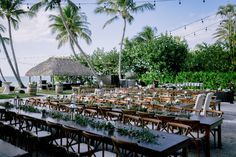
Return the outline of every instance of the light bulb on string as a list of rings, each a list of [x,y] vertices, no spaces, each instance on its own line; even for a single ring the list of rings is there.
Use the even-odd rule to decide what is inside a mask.
[[[206,31],[209,29],[206,27],[205,30]]]
[[[201,19],[201,22],[204,23],[204,21],[205,20]]]
[[[28,2],[27,5],[27,9],[30,9],[29,4]]]
[[[153,5],[155,8],[156,4],[156,0],[154,0]]]
[[[81,9],[81,7],[80,2],[78,8]]]
[[[181,0],[179,0],[179,5],[181,5]]]
[[[205,0],[203,0],[203,3],[205,3]]]
[[[106,5],[108,4],[104,3],[104,10],[106,10]]]

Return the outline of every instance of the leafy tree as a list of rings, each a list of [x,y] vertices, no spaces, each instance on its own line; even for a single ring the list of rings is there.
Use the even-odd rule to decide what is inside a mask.
[[[105,75],[117,74],[117,67],[116,69],[118,62],[118,53],[116,49],[112,49],[111,51],[105,52],[104,49],[99,49],[98,47],[98,49],[94,51],[90,58],[91,58],[91,61],[94,67],[100,74]]]
[[[134,40],[137,40],[139,42],[144,42],[152,40],[156,38],[156,36],[157,28],[155,27],[153,28],[149,26],[146,26],[144,27],[142,32],[138,33],[138,35],[134,37]]]
[[[230,71],[230,69],[231,63],[229,62],[230,56],[229,52],[225,50],[224,45],[220,43],[211,44],[202,43],[204,44],[199,44],[196,46],[196,50],[190,53],[188,53],[188,56],[186,60],[186,65],[184,70],[186,71],[190,71],[194,72],[194,71],[198,72],[200,71],[217,72],[221,72]]]
[[[232,69],[236,69],[236,45],[234,41],[234,37],[236,30],[236,5],[230,4],[225,5],[227,6],[220,6],[218,9],[217,15],[220,15],[222,18],[221,22],[216,31],[214,34],[215,38],[219,39],[217,40],[223,42],[224,42],[231,54],[231,58],[230,59],[233,66]]]
[[[14,64],[14,66],[10,66],[20,87],[25,87],[23,84],[22,80],[21,80],[18,66],[15,52],[13,43],[12,34],[12,25],[15,30],[17,30],[19,27],[20,17],[27,14],[30,15],[29,12],[25,11],[22,8],[21,10],[22,3],[25,1],[23,0],[1,0],[0,3],[0,13],[2,18],[6,18],[7,20],[8,26],[8,30],[9,36],[10,46],[12,53]],[[10,58],[8,58],[8,63],[9,61],[11,62]],[[10,55],[6,55],[7,57]]]
[[[78,11],[80,10],[75,9],[69,5],[68,5],[64,8],[63,9],[63,15],[72,34],[74,39],[78,42],[78,38],[84,39],[87,43],[88,44],[90,44],[92,42],[90,36],[91,36],[91,32],[88,27],[87,17],[86,17],[85,13]],[[75,44],[73,40],[67,32],[60,15],[50,15],[49,17],[51,22],[54,22],[48,27],[51,27],[53,35],[54,33],[58,34],[56,35],[56,39],[59,42],[58,47],[59,48],[68,42],[69,42],[70,46],[75,57],[78,59],[77,55],[74,48],[74,44]]]
[[[188,47],[185,41],[182,41],[180,38],[166,35],[161,35],[160,37],[146,42],[141,42],[135,41],[127,47],[125,45],[124,53],[125,67],[123,67],[127,70],[130,69],[140,75],[150,72],[163,73],[171,73],[175,75],[176,74],[182,69],[188,52]]]
[[[49,10],[58,9],[59,13],[60,13],[61,19],[66,30],[70,37],[70,38],[78,49],[86,62],[89,67],[92,71],[94,75],[94,76],[98,77],[89,60],[88,56],[83,50],[79,44],[77,40],[76,38],[75,40],[73,33],[68,24],[66,19],[63,14],[63,10],[61,6],[61,1],[63,0],[41,0],[41,1],[33,5],[31,8],[32,11],[38,11],[40,8],[45,7],[45,11]],[[74,9],[78,10],[80,8],[70,0],[66,0],[67,3]]]
[[[105,13],[108,15],[112,15],[113,17],[107,21],[105,23],[103,27],[103,28],[110,24],[114,21],[119,19],[119,17],[121,17],[124,23],[123,27],[123,31],[120,45],[119,60],[118,67],[118,71],[119,79],[121,79],[121,54],[123,49],[123,45],[124,41],[127,22],[130,24],[131,24],[134,19],[135,18],[131,15],[134,13],[136,13],[140,11],[142,12],[146,10],[150,10],[154,9],[154,6],[153,5],[149,3],[145,3],[137,6],[135,2],[132,0],[98,0],[98,4],[99,6],[95,9],[95,13]]]

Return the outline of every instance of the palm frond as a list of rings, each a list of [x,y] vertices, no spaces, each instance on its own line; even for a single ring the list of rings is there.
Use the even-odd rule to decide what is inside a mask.
[[[101,7],[97,7],[94,11],[96,13],[105,13],[105,9],[102,5]]]
[[[15,18],[10,18],[10,21],[13,26],[15,30],[19,29],[19,24],[18,20],[14,19]]]
[[[115,16],[113,17],[104,23],[106,24],[103,25],[103,29],[104,28],[109,24],[110,24],[114,21],[120,18],[117,16]]]
[[[153,10],[156,8],[152,5],[154,4],[148,3],[143,4],[138,6],[134,6],[136,7],[132,8],[132,11],[136,13],[140,11],[143,12],[146,10]]]
[[[5,29],[4,25],[0,24],[0,30],[1,32],[5,32],[6,28]]]
[[[69,6],[72,7],[73,10],[79,10],[79,7],[74,3],[70,0],[67,0]]]
[[[46,5],[46,2],[42,1],[40,2],[39,2],[35,4],[30,7],[30,11],[34,12],[38,12],[40,9]]]
[[[110,0],[97,0],[97,4],[99,5],[107,2]]]

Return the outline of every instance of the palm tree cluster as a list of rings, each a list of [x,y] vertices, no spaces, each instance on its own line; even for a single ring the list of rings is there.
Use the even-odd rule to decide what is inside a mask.
[[[29,15],[31,16],[42,8],[46,11],[51,10],[55,10],[60,13],[57,15],[50,15],[49,18],[51,22],[50,26],[53,34],[56,34],[56,39],[58,42],[58,49],[68,42],[76,59],[80,61],[79,53],[83,59],[92,71],[94,75],[99,79],[97,72],[93,66],[92,61],[79,44],[79,39],[85,40],[87,44],[91,44],[91,33],[86,15],[80,9],[72,0],[64,0],[63,3],[66,2],[66,6],[62,7],[62,0],[41,0],[32,6],[29,11],[21,10],[24,0],[0,0],[0,17],[7,22],[8,40],[1,34],[7,29],[2,25],[0,23],[0,42],[5,53],[7,60],[20,87],[24,87],[24,86],[21,80],[14,47],[12,33],[12,28],[17,30],[19,27],[20,18],[24,15]],[[123,24],[118,61],[118,72],[119,78],[120,80],[122,71],[121,67],[122,59],[122,55],[127,24],[132,24],[134,19],[133,15],[136,13],[154,9],[154,5],[147,2],[140,5],[137,5],[134,0],[97,0],[97,6],[94,12],[100,14],[105,14],[111,16],[104,24],[103,28],[119,19],[123,19]],[[220,41],[224,41],[232,55],[231,56],[231,62],[235,64],[236,50],[236,14],[235,5],[229,4],[226,6],[221,6],[216,14],[223,16],[221,23],[217,29],[217,32],[213,35]],[[140,41],[148,41],[155,38],[156,28],[145,27],[143,32],[142,32],[135,37],[135,40]],[[6,44],[9,41],[11,53],[9,53]]]
[[[25,87],[20,77],[20,74],[17,62],[16,55],[13,43],[12,32],[12,26],[16,31],[19,27],[20,17],[27,14],[30,15],[29,12],[25,11],[26,10],[21,9],[21,6],[24,1],[25,0],[1,0],[0,3],[0,17],[5,20],[6,19],[8,27],[8,34],[11,52],[13,60],[11,58],[6,46],[4,38],[0,32],[0,39],[8,62],[17,81],[20,87],[23,88]],[[1,32],[4,32],[5,30],[3,26],[1,26]]]
[[[127,25],[127,21],[130,25],[134,19],[134,18],[132,15],[133,13],[142,12],[146,10],[153,10],[154,8],[154,6],[153,5],[149,3],[145,3],[141,5],[135,5],[137,4],[133,1],[135,0],[98,0],[98,4],[99,6],[95,9],[95,13],[105,13],[112,16],[112,18],[105,22],[104,26],[102,27],[104,28],[109,24],[110,24],[114,21],[120,19],[118,18],[122,18],[123,22],[123,31],[120,44],[119,60],[118,67],[118,71],[119,79],[121,79],[121,61],[122,53],[124,42],[125,34]]]
[[[236,43],[235,39],[236,33],[236,5],[230,4],[225,5],[227,6],[220,6],[218,10],[217,15],[219,15],[223,18],[222,19],[220,22],[220,24],[214,34],[215,38],[217,38],[217,40],[223,42],[229,50],[231,54],[231,63],[236,66]]]

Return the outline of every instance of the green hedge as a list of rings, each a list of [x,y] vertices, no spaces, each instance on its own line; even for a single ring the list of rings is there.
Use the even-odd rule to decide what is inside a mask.
[[[232,82],[236,85],[236,72],[228,72],[226,73],[220,72],[179,72],[176,76],[165,74],[159,74],[150,72],[142,75],[141,78],[145,83],[150,84],[155,80],[159,80],[160,83],[175,83],[194,82],[203,83],[203,88],[208,89],[216,89],[220,88],[224,89],[229,88],[229,83]]]

